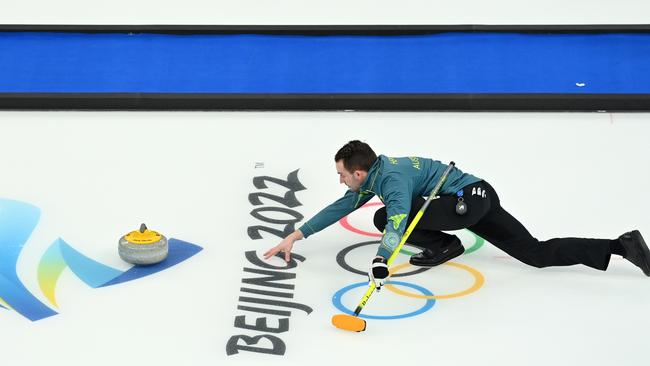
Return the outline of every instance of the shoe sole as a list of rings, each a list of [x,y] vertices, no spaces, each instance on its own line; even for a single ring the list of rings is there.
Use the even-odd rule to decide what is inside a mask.
[[[454,252],[449,256],[441,259],[441,260],[435,262],[425,261],[427,262],[422,262],[414,261],[412,256],[409,260],[409,264],[420,267],[432,267],[437,266],[459,256],[464,253],[465,249],[461,245],[461,249]]]
[[[642,270],[646,276],[650,277],[650,250],[646,244],[642,236],[638,230],[635,230],[630,233],[632,237],[635,242],[640,243],[640,254],[639,252],[640,257],[643,262]]]

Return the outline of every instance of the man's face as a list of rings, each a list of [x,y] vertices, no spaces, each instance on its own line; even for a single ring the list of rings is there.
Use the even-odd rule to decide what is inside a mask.
[[[354,192],[358,192],[361,186],[367,175],[367,172],[359,170],[352,172],[347,171],[343,164],[343,160],[336,161],[336,169],[339,176],[339,180],[341,184],[345,184],[348,188]]]

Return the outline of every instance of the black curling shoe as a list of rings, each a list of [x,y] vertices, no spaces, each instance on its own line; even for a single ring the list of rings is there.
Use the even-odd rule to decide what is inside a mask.
[[[645,275],[650,277],[650,252],[643,238],[638,230],[635,230],[621,235],[618,239],[625,250],[626,254],[625,258],[643,271]]]
[[[446,262],[464,253],[465,250],[461,243],[461,241],[456,236],[453,241],[448,245],[435,252],[430,249],[426,248],[420,253],[417,254],[410,257],[409,263],[415,266],[428,267],[436,266]]]

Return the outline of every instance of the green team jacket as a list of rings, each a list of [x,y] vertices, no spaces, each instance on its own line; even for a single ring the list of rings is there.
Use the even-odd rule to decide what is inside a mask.
[[[448,166],[436,160],[418,157],[410,157],[394,158],[380,155],[370,169],[358,192],[348,190],[344,196],[322,210],[299,228],[305,238],[331,225],[368,202],[376,194],[386,206],[387,214],[387,222],[377,254],[388,259],[396,247],[397,247],[406,228],[406,222],[410,211],[413,198],[417,196],[428,196]],[[468,185],[482,180],[453,167],[441,189],[438,195],[453,195]]]

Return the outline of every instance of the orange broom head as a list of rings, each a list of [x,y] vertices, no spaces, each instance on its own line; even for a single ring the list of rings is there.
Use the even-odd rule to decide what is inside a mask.
[[[332,317],[332,324],[336,327],[343,330],[359,332],[366,330],[366,321],[358,317],[350,315],[344,314],[339,314]]]

